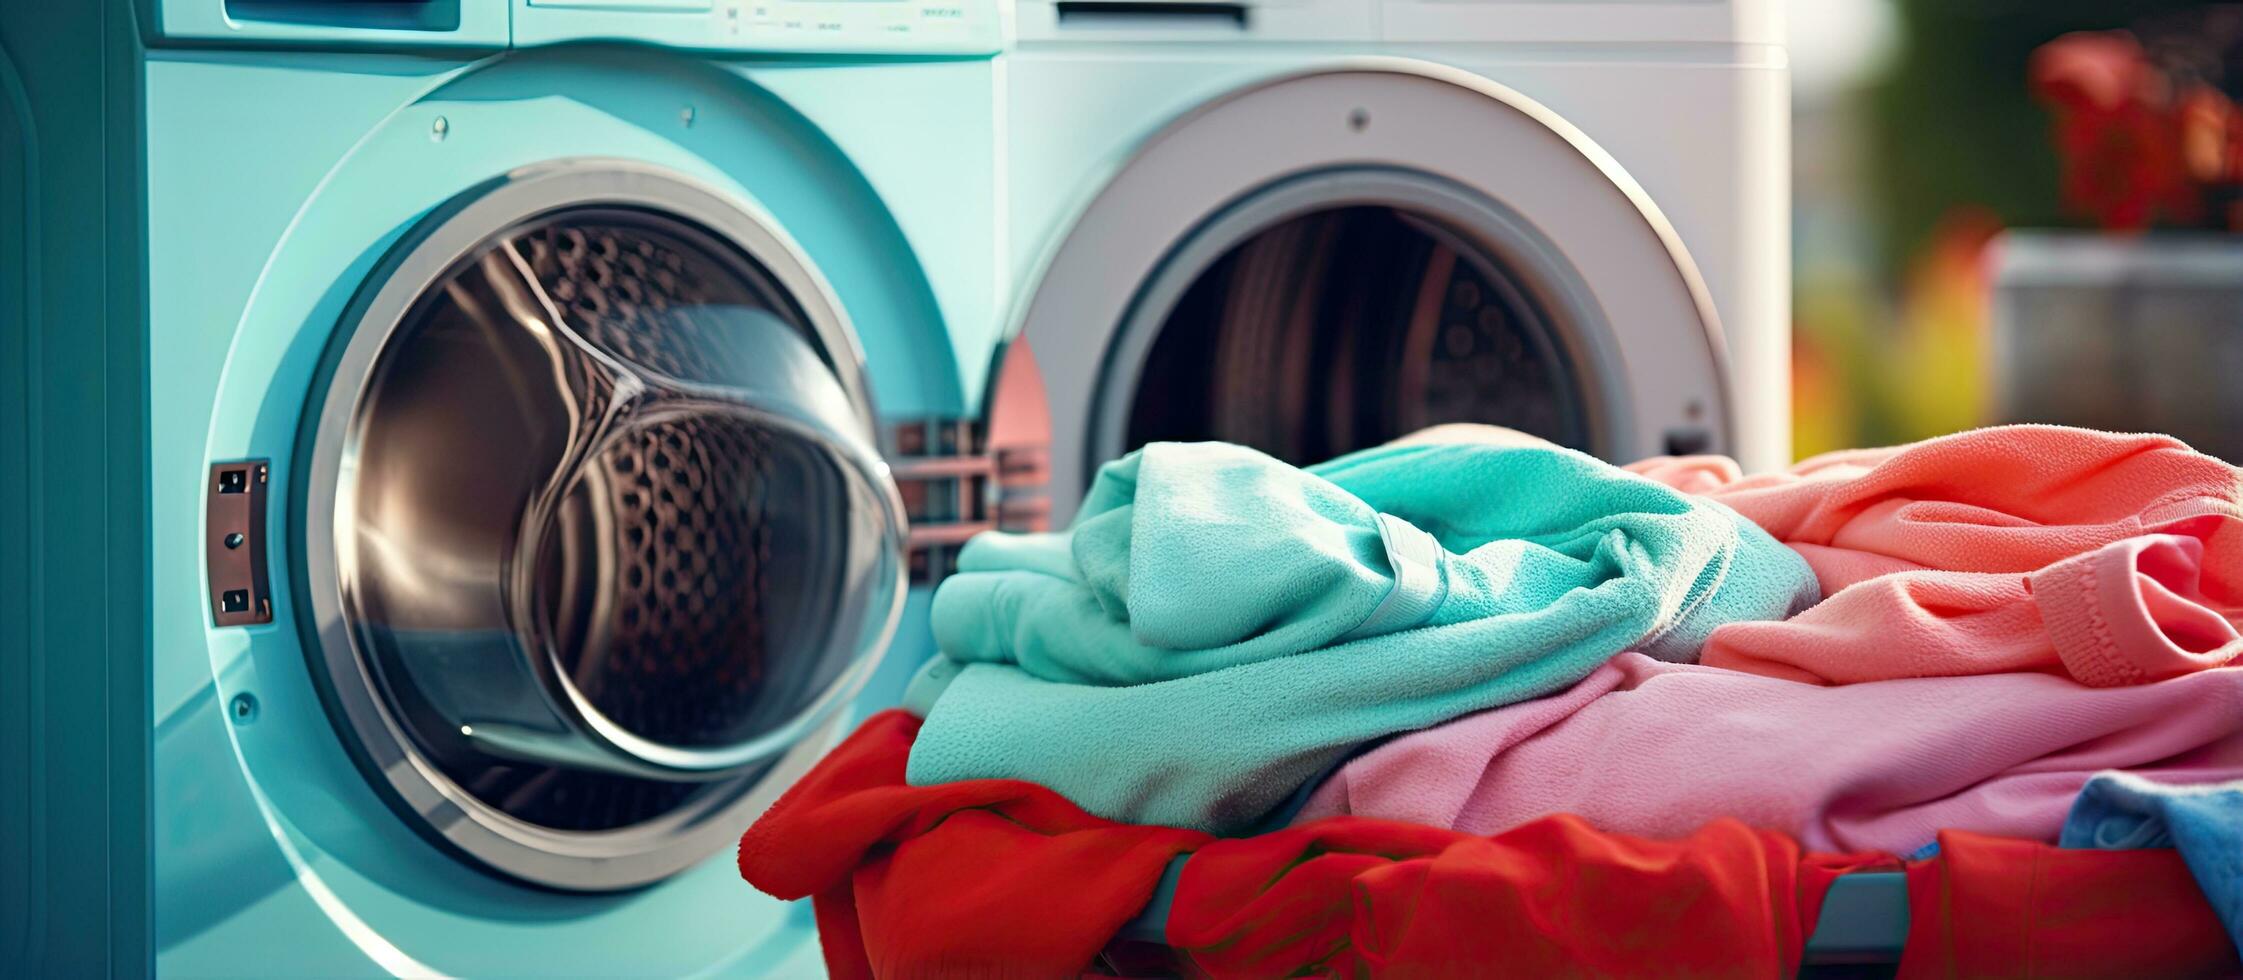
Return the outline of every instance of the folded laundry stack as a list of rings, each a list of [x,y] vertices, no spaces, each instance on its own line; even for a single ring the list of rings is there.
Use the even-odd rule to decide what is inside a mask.
[[[1165,921],[1167,968],[1219,976],[1501,973],[1789,975],[1827,886],[1849,870],[1905,870],[1911,899],[1903,975],[2217,975],[2243,968],[2243,492],[2243,472],[2164,438],[2021,425],[1809,460],[1784,473],[1747,477],[1718,457],[1661,458],[1623,469],[1510,434],[1452,429],[1301,470],[1235,445],[1159,443],[1105,467],[1068,532],[976,538],[933,603],[938,657],[899,710],[872,718],[744,835],[739,860],[748,882],[783,898],[815,897],[829,965],[838,975],[1068,975],[1087,969],[1187,853]]]

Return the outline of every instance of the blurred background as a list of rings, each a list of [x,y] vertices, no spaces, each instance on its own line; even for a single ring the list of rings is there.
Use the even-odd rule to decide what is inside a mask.
[[[1845,446],[1890,444],[1998,421],[2045,421],[2175,433],[2205,451],[2243,461],[2243,234],[2243,109],[2243,4],[2098,0],[1791,0],[1794,83],[1795,453],[1803,456]]]

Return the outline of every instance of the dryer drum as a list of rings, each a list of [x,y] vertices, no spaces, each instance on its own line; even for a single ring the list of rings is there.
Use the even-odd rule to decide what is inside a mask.
[[[1572,281],[1578,275],[1542,240],[1499,205],[1432,176],[1391,168],[1350,168],[1298,176],[1249,192],[1186,236],[1146,282],[1120,327],[1101,382],[1101,459],[1152,441],[1216,439],[1244,443],[1301,466],[1381,443],[1426,426],[1449,422],[1492,422],[1587,452],[1602,449],[1586,324],[1593,321]]]
[[[319,402],[303,496],[303,582],[317,628],[314,656],[342,732],[380,785],[421,829],[497,870],[563,888],[622,887],[660,878],[721,846],[781,759],[810,745],[883,651],[901,603],[902,509],[870,440],[871,414],[841,313],[792,249],[708,192],[639,171],[563,168],[557,177],[520,176],[434,220],[366,290]]]
[[[1201,271],[1164,318],[1142,372],[1144,379],[1130,408],[1126,443],[1214,438],[1247,444],[1303,465],[1383,442],[1432,424],[1469,421],[1502,424],[1573,448],[1589,448],[1588,422],[1558,326],[1518,272],[1432,218],[1391,207],[1359,204],[1312,212],[1257,231]]]

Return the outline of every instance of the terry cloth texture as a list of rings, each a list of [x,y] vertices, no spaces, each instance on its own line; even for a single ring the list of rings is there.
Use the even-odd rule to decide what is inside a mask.
[[[1354,744],[1563,689],[1623,649],[1688,661],[1721,623],[1788,617],[1819,598],[1800,558],[1728,510],[1568,450],[1540,446],[1424,445],[1378,447],[1304,471],[1232,444],[1155,444],[1103,468],[1069,532],[1037,535],[983,534],[969,543],[933,602],[933,627],[942,652],[966,665],[936,697],[908,769],[914,785],[1003,777],[1041,783],[1107,819],[1226,832],[1242,831]]]
[[[2115,434],[2059,426],[2019,425],[1974,430],[1898,447],[1830,453],[1801,462],[1788,471],[1747,477],[1722,457],[1663,457],[1632,464],[1629,469],[1730,506],[1797,550],[1815,569],[1826,601],[1791,621],[1727,626],[1710,639],[1702,663],[1820,683],[2025,670],[2060,672],[2095,686],[2139,683],[2226,664],[2243,654],[2243,471],[2165,436]]]

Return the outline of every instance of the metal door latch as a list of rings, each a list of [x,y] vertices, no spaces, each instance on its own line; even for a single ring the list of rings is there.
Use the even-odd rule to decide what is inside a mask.
[[[214,464],[206,488],[206,566],[215,625],[223,627],[268,623],[273,620],[272,603],[264,541],[270,468],[266,459]]]

